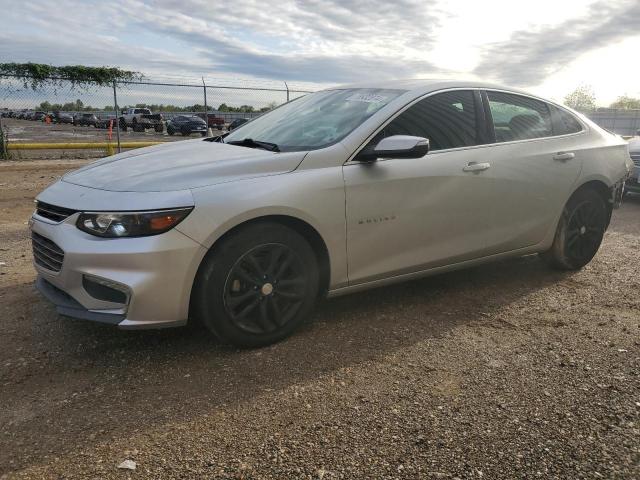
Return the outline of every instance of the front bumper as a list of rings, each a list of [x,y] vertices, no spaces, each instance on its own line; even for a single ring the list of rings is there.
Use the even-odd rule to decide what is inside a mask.
[[[34,261],[34,265],[39,275],[36,286],[43,295],[55,304],[59,313],[67,316],[117,325],[122,328],[160,328],[184,325],[187,321],[191,289],[197,269],[206,251],[202,246],[175,229],[156,236],[133,238],[106,239],[90,235],[77,229],[75,222],[79,213],[75,213],[59,224],[34,214],[30,223],[32,231],[54,243],[65,253],[59,272]],[[87,279],[101,281],[108,285],[114,285],[125,293],[123,301],[111,301],[97,295],[94,289],[88,288]]]

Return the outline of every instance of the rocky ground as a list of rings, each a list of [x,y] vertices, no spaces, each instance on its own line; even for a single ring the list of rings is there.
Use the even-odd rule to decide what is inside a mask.
[[[313,324],[289,340],[265,349],[240,351],[217,344],[198,327],[152,332],[129,332],[60,317],[34,290],[27,225],[34,195],[53,179],[81,163],[72,161],[0,162],[0,478],[84,479],[301,478],[489,478],[640,478],[640,198],[631,198],[616,212],[601,251],[590,265],[575,274],[550,271],[535,255],[327,301],[318,308]],[[117,468],[125,460],[136,469]]]

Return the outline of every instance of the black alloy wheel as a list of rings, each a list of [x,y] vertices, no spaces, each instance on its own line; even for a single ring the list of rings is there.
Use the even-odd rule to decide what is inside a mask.
[[[254,248],[243,255],[232,268],[225,283],[224,294],[224,302],[227,314],[239,329],[249,333],[258,334],[270,333],[284,326],[299,310],[305,297],[306,277],[301,259],[291,248],[282,244],[265,244]]]
[[[319,271],[316,255],[304,237],[294,230],[281,224],[265,221],[241,227],[224,238],[205,256],[197,274],[191,300],[191,316],[202,323],[223,342],[245,347],[254,347],[268,345],[289,336],[307,320],[319,292]]]
[[[569,257],[573,260],[579,262],[586,258],[591,259],[597,251],[600,245],[604,232],[605,219],[604,216],[605,212],[595,203],[588,201],[582,201],[573,211],[569,219],[566,237],[566,251]]]
[[[564,270],[578,270],[591,261],[598,251],[608,224],[610,213],[603,197],[593,189],[586,188],[577,191],[569,200],[565,207],[556,231],[553,246],[545,255],[554,267]]]

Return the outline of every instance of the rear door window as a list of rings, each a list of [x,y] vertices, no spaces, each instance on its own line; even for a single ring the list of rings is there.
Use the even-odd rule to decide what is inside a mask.
[[[487,93],[497,143],[504,142],[548,137],[553,135],[551,117],[548,105],[544,102],[535,99],[514,94],[500,92],[488,91]]]

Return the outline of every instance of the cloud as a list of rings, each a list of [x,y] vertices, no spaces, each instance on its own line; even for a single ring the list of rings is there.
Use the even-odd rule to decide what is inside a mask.
[[[640,2],[636,0],[601,0],[591,5],[586,15],[565,21],[557,25],[513,32],[508,40],[492,44],[483,50],[482,59],[473,72],[479,76],[492,78],[511,85],[524,86],[537,85],[587,52],[611,45],[628,37],[638,34],[640,23]]]

